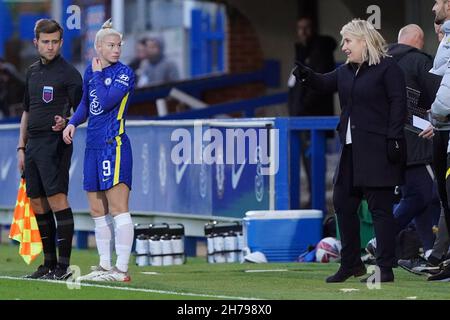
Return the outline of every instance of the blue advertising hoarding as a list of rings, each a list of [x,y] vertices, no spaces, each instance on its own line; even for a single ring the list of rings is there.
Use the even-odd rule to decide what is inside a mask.
[[[193,121],[179,120],[181,121],[131,121],[127,123],[127,132],[132,143],[133,161],[133,182],[130,200],[130,211],[183,214],[201,216],[217,216],[242,218],[246,211],[270,209],[273,186],[270,176],[261,174],[261,164],[257,160],[251,161],[261,144],[260,137],[256,135],[256,144],[247,143],[242,154],[244,161],[240,163],[207,163],[201,160],[200,154],[206,155],[206,151],[211,150],[211,141],[204,141],[206,131],[213,128],[226,137],[226,130],[232,131],[239,128],[235,124],[227,127],[227,121],[207,121],[195,126]],[[3,147],[0,154],[0,208],[7,209],[14,207],[20,177],[16,165],[15,149],[17,144],[19,131],[17,124],[0,126],[0,143]],[[89,208],[83,186],[83,170],[85,127],[79,127],[76,133],[70,173],[69,200],[74,211],[87,212]],[[174,148],[180,145],[180,140],[173,137],[173,133],[181,128],[192,138],[191,158],[190,162],[176,164],[173,158]],[[224,146],[221,151],[214,150],[213,156],[227,160],[228,147]],[[201,130],[200,135],[195,136],[197,130]],[[244,132],[251,128],[243,128]],[[238,150],[235,145],[236,155]]]

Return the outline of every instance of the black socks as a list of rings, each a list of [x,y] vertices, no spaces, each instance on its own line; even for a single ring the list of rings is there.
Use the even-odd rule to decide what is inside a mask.
[[[71,208],[68,208],[54,213],[57,223],[57,240],[59,257],[58,258],[58,265],[62,268],[67,268],[70,264],[70,259],[72,247],[72,242],[74,231],[74,223],[73,216]]]
[[[52,211],[49,211],[43,214],[35,214],[43,246],[44,256],[44,265],[52,270],[56,266],[57,262],[56,251],[55,239],[56,235],[56,227],[54,217]]]

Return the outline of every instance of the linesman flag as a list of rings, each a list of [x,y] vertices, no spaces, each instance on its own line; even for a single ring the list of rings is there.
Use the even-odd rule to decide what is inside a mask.
[[[14,213],[13,219],[10,230],[9,238],[20,242],[19,253],[28,265],[41,253],[43,247],[35,215],[31,207],[29,198],[26,193],[26,183],[24,178],[21,178]]]

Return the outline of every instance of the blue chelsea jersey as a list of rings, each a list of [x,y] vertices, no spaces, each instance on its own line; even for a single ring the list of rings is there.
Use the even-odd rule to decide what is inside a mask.
[[[86,144],[86,148],[103,148],[109,146],[115,146],[120,143],[123,139],[127,139],[125,132],[125,118],[127,113],[130,95],[134,88],[135,77],[133,71],[127,66],[119,62],[105,68],[100,72],[93,72],[91,64],[87,68],[84,76],[83,87],[83,100],[79,107],[84,108],[84,116],[81,109],[74,115],[75,126],[79,123],[80,118],[89,118],[87,131]],[[80,111],[80,116],[76,118],[77,114]]]

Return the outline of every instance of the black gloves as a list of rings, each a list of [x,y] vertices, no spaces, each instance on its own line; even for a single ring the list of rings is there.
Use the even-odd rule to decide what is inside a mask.
[[[292,73],[295,77],[300,83],[306,81],[312,71],[312,70],[300,62],[296,60],[295,65],[295,66]]]
[[[396,164],[399,163],[406,161],[406,143],[404,139],[388,139],[387,142],[387,156],[389,161]]]

